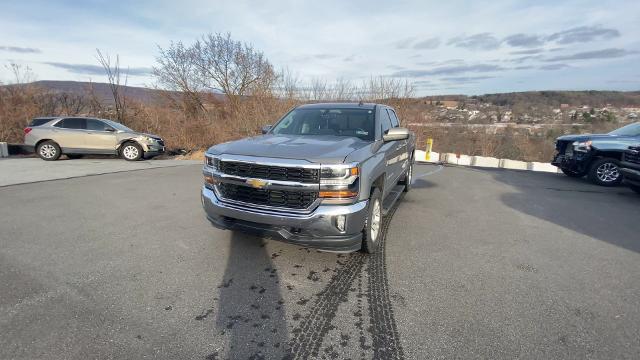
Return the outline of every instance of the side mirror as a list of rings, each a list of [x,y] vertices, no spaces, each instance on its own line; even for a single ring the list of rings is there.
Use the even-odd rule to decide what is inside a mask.
[[[269,132],[273,126],[271,125],[266,125],[265,127],[264,125],[261,129],[262,134],[265,134]]]
[[[383,135],[383,141],[385,142],[401,140],[405,140],[409,138],[410,133],[408,129],[406,128],[391,128],[384,134]]]
[[[113,128],[111,127],[107,127],[103,130],[109,132],[115,132],[117,131]]]

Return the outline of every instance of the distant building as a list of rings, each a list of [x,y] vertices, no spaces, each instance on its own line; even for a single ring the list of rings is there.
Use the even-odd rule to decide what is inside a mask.
[[[560,104],[560,109],[566,109],[570,107],[569,104],[563,103],[564,104]]]

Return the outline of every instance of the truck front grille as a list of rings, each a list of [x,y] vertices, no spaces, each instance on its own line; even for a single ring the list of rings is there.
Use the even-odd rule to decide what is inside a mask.
[[[624,153],[624,161],[640,164],[640,147],[630,147],[629,150]]]
[[[280,190],[258,189],[250,187],[228,183],[223,183],[217,186],[223,198],[236,201],[258,205],[276,207],[296,209],[307,209],[318,197],[318,192],[286,191]]]
[[[288,181],[306,183],[319,183],[319,169],[312,168],[292,167],[274,166],[231,161],[220,161],[219,167],[219,171],[226,174],[235,176],[273,180]]]

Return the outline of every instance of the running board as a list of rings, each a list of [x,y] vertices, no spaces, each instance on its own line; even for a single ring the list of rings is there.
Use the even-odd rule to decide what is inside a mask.
[[[402,194],[405,186],[403,185],[396,185],[387,196],[383,201],[382,207],[383,206],[382,212],[383,216],[386,216],[393,207]]]

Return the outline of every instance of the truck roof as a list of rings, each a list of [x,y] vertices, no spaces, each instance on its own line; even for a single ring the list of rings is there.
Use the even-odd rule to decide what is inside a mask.
[[[344,109],[353,108],[370,109],[374,109],[377,104],[373,103],[368,103],[346,102],[343,103],[339,102],[337,103],[319,103],[305,104],[298,106],[299,109],[303,109],[326,108],[333,108]]]

